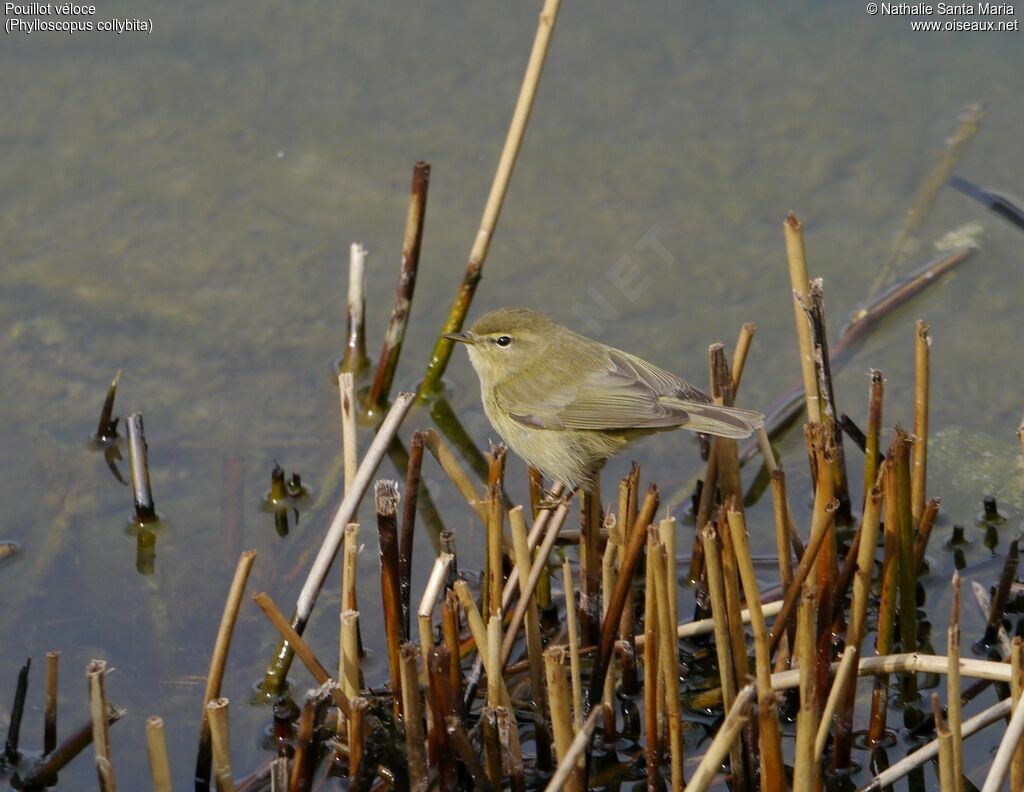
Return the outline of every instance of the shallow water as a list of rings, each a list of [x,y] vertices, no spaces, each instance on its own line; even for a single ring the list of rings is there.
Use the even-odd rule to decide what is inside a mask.
[[[113,729],[115,765],[124,788],[147,787],[143,721],[162,714],[179,786],[190,776],[205,672],[231,571],[242,548],[260,551],[249,590],[266,590],[288,611],[336,500],[327,476],[339,454],[339,418],[330,363],[341,351],[348,244],[359,239],[371,249],[368,285],[370,352],[375,356],[395,283],[411,166],[419,158],[433,164],[420,278],[397,386],[414,387],[462,272],[517,91],[536,20],[534,4],[183,3],[101,3],[96,17],[153,17],[153,34],[11,34],[1,47],[0,214],[5,240],[0,286],[5,407],[0,416],[5,507],[0,539],[20,542],[21,555],[0,563],[0,725],[6,722],[17,669],[28,655],[35,660],[22,746],[40,745],[43,654],[62,651],[61,734],[87,717],[84,664],[96,656],[116,667],[107,694],[130,714]],[[987,187],[1024,194],[1021,33],[910,33],[906,18],[869,16],[859,3],[701,4],[566,3],[473,314],[504,304],[527,304],[702,383],[709,342],[732,343],[742,321],[759,328],[743,382],[742,407],[762,407],[799,375],[780,222],[790,208],[804,219],[810,272],[824,277],[832,331],[863,302],[917,189],[967,102],[985,101],[984,123],[957,172]],[[928,492],[944,500],[930,556],[929,609],[941,629],[954,557],[942,547],[954,522],[969,526],[965,562],[987,585],[998,566],[973,523],[983,493],[996,494],[1007,515],[995,553],[1020,530],[1024,479],[1014,429],[1020,421],[1021,232],[957,193],[945,190],[923,227],[919,261],[931,256],[931,241],[970,220],[986,227],[979,254],[884,322],[837,378],[840,408],[864,424],[868,367],[887,372],[885,424],[912,422],[913,319],[931,321],[934,458]],[[168,522],[158,535],[154,575],[137,573],[135,539],[126,532],[131,498],[88,444],[109,379],[124,370],[116,409],[144,411],[157,506]],[[269,713],[244,704],[276,639],[262,615],[248,603],[240,616],[223,693],[232,700],[233,751],[239,775],[262,760],[258,734]],[[326,499],[282,539],[260,506],[275,458]],[[696,445],[687,435],[648,439],[631,454],[671,493],[699,469]],[[491,439],[466,357],[457,351],[448,378],[454,406],[479,444]],[[440,508],[458,536],[461,566],[478,566],[482,536],[452,489],[430,468]],[[329,667],[336,659],[335,576],[306,635]],[[801,438],[792,433],[782,444],[795,505],[809,493]],[[376,591],[376,539],[367,519],[361,571],[366,602]],[[773,548],[766,503],[751,512],[755,554]],[[92,763],[82,758],[61,776],[61,788],[92,788]],[[982,625],[976,608],[964,603],[965,646]],[[379,652],[368,659],[368,681],[382,682],[387,665]],[[421,531],[416,587],[434,550]],[[522,498],[523,468],[512,460],[508,474]],[[408,419],[403,435],[431,420],[420,411]],[[610,465],[606,487],[626,470],[625,458]],[[293,676],[300,690],[311,682],[298,668]]]

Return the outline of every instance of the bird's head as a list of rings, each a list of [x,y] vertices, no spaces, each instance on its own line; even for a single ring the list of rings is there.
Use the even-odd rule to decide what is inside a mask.
[[[467,332],[445,334],[446,338],[466,344],[471,362],[484,387],[492,387],[514,376],[532,363],[544,360],[555,337],[562,328],[546,316],[521,308],[502,308],[486,314],[478,319]]]

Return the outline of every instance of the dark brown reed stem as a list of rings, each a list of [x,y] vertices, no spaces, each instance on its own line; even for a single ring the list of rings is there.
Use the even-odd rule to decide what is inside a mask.
[[[364,771],[363,761],[369,729],[367,722],[367,713],[369,706],[369,700],[363,696],[357,696],[351,700],[351,715],[349,723],[349,776],[354,779],[359,777],[361,771]]]
[[[645,564],[644,611],[643,679],[644,729],[646,739],[644,748],[646,789],[650,792],[658,790],[662,758],[661,731],[659,727],[659,710],[661,706],[659,699],[659,681],[660,637],[658,627],[658,602],[654,583],[656,562],[652,549],[654,538],[648,531]]]
[[[791,583],[784,596],[783,605],[774,622],[769,641],[770,652],[774,654],[783,635],[788,630],[787,625],[801,595],[801,589],[810,572],[815,566],[819,552],[831,534],[832,516],[837,505],[834,501],[822,510],[816,508],[812,517],[811,533],[806,550],[795,571]]]
[[[345,373],[351,373],[356,377],[368,367],[369,359],[366,350],[365,327],[365,277],[367,250],[361,243],[352,243],[350,247],[347,305],[347,323],[345,347],[339,370]]]
[[[20,738],[20,732],[28,686],[29,671],[31,666],[31,658],[27,658],[26,662],[19,671],[14,699],[11,710],[7,738],[5,744],[4,756],[8,763],[15,764],[19,761],[20,755],[18,749]]]
[[[631,586],[627,592],[619,627],[620,641],[619,652],[623,691],[628,695],[636,695],[639,689],[639,684],[636,665],[635,624],[635,592]],[[616,548],[616,561],[620,570],[623,563],[631,532],[636,515],[639,474],[639,466],[633,461],[630,473],[620,482],[618,513],[618,531],[620,543]],[[604,600],[604,618],[607,618],[607,595]]]
[[[107,391],[94,437],[95,442],[103,445],[112,443],[118,436],[117,428],[118,418],[113,417],[113,409],[119,382],[123,370],[118,369]]]
[[[926,486],[929,392],[930,347],[929,324],[918,318],[915,329],[914,410],[912,470],[911,491],[911,505],[912,521],[915,526],[919,525],[925,508]]]
[[[488,463],[488,482],[486,508],[487,550],[485,565],[483,601],[487,606],[482,606],[488,617],[500,614],[502,607],[502,594],[504,582],[503,567],[503,530],[504,510],[502,498],[502,488],[507,451],[504,445],[492,446],[487,455]]]
[[[172,792],[173,788],[172,784],[162,717],[150,716],[146,722],[147,746],[153,786],[153,792]]]
[[[732,749],[747,722],[749,711],[755,700],[756,694],[755,687],[751,684],[743,688],[738,695],[733,706],[727,710],[727,715],[687,786],[687,791],[704,792],[709,788],[725,757]],[[797,789],[808,789],[808,787],[793,787]],[[733,777],[735,781],[735,768]]]
[[[818,647],[818,689],[819,703],[826,698],[830,682],[831,646],[831,635],[835,598],[834,586],[838,575],[837,557],[838,553],[835,532],[835,516],[842,507],[842,503],[838,502],[838,509],[832,505],[839,500],[834,496],[835,478],[831,427],[820,424],[807,424],[805,428],[809,451],[813,459],[813,471],[816,484],[812,520],[812,533],[814,523],[824,521],[828,527],[815,567],[817,604],[819,609],[817,625]]]
[[[106,662],[102,660],[95,659],[88,663],[86,670],[89,692],[90,710],[93,728],[93,740],[99,784],[101,792],[116,792],[117,788],[111,757],[108,714],[108,707],[105,691]]]
[[[472,780],[473,788],[487,792],[494,789],[490,782],[482,765],[474,750],[471,742],[460,721],[457,717],[450,716],[446,717],[446,731],[449,743],[453,748],[459,759],[465,766]]]
[[[464,278],[441,332],[456,333],[461,330],[479,282],[529,118],[559,10],[560,0],[546,0],[540,16],[533,46],[509,129],[478,231],[471,249]],[[434,348],[420,391],[421,398],[434,396],[441,392],[441,379],[451,355],[454,342],[440,335]]]
[[[941,503],[940,498],[932,498],[927,501],[919,521],[914,545],[914,557],[915,569],[920,571],[924,562],[925,556],[932,531]]]
[[[642,556],[646,540],[646,529],[653,519],[659,502],[658,488],[652,484],[649,488],[643,505],[631,530],[624,560],[620,567],[614,590],[611,593],[606,617],[603,622],[598,645],[598,651],[591,674],[591,684],[589,690],[589,701],[599,701],[615,644],[614,638],[622,616],[628,590],[633,584],[633,579]]]
[[[818,607],[811,584],[807,583],[801,587],[800,605],[798,611],[794,654],[801,670],[799,687],[800,691],[800,706],[797,716],[793,782],[793,790],[810,790],[816,788],[820,773],[820,769],[815,761],[814,746],[818,723],[818,708],[820,699],[814,669],[816,662],[816,641],[815,614]]]
[[[366,403],[367,410],[373,412],[383,409],[388,399],[397,368],[410,314],[417,276],[431,168],[429,163],[420,161],[414,165],[407,218],[403,240],[401,264],[394,305],[385,336],[377,368]]]
[[[801,221],[790,211],[783,224],[786,245],[801,366],[807,415],[807,421],[812,422],[821,422],[822,412],[819,403],[818,381],[815,370],[811,331],[800,303],[800,299],[806,299],[809,283]]]
[[[847,647],[855,653],[853,663],[855,667],[859,662],[862,641],[866,630],[867,607],[870,594],[876,544],[880,521],[882,491],[877,487],[873,487],[868,494],[859,530],[858,554],[853,579],[853,591],[846,640]],[[852,747],[853,719],[856,696],[856,683],[852,681],[839,705],[836,721],[832,765],[835,770],[849,767]]]
[[[878,474],[878,470],[880,451],[880,441],[884,388],[885,381],[881,371],[873,369],[868,372],[870,377],[869,394],[869,406],[867,430],[865,444],[864,492],[866,496],[875,485]]]
[[[262,592],[252,596],[254,600],[277,630],[283,639],[289,642],[295,653],[311,673],[318,684],[324,685],[332,678],[303,639],[296,633],[282,613],[268,594]],[[344,694],[340,688],[335,687],[331,692],[332,698],[346,716],[349,711],[348,697]]]
[[[215,698],[206,705],[207,718],[210,725],[213,759],[213,774],[216,785],[217,792],[234,792],[235,788],[232,776],[228,709],[229,703],[228,698]]]
[[[148,466],[148,446],[145,439],[142,412],[132,412],[126,419],[130,462],[131,480],[136,520],[143,524],[153,523],[157,518],[153,497]]]
[[[503,767],[501,747],[499,739],[495,706],[485,705],[482,709],[480,719],[480,728],[484,759],[487,776],[492,786],[497,787],[503,787]]]
[[[315,697],[311,695],[306,697],[301,712],[296,740],[295,752],[291,768],[291,774],[288,788],[290,792],[308,792],[313,774],[315,754],[315,747],[313,742],[315,725]],[[353,741],[350,734],[349,752],[350,756],[350,773],[352,776],[351,756],[354,751],[358,756],[359,749],[353,746]]]
[[[406,638],[410,636],[410,619],[411,573],[413,553],[416,513],[420,487],[424,445],[422,433],[417,431],[412,434],[406,477],[405,498],[402,511],[402,520],[399,550],[399,574],[402,614],[402,621]]]
[[[429,786],[429,780],[424,749],[423,711],[420,694],[417,661],[418,652],[414,644],[405,641],[400,648],[402,709],[406,748],[409,769],[410,787],[411,792],[426,792]]]
[[[203,700],[203,708],[201,713],[195,772],[196,785],[208,789],[211,776],[212,743],[209,728],[207,704],[220,696],[222,684],[233,634],[245,589],[256,555],[256,550],[248,550],[240,554],[224,606],[209,666]]]
[[[762,785],[770,789],[784,789],[786,782],[782,751],[781,734],[774,695],[771,685],[771,662],[765,620],[762,612],[756,574],[748,546],[745,522],[742,513],[730,507],[727,513],[728,525],[750,615],[754,637],[756,674],[758,694],[758,714],[760,757],[760,776]]]
[[[44,713],[44,755],[51,753],[57,745],[57,727],[58,711],[57,700],[59,665],[60,652],[53,651],[46,654]]]
[[[998,634],[1006,607],[1011,586],[1016,576],[1019,559],[1018,541],[1014,540],[1011,544],[991,603],[986,628],[982,640],[983,645],[990,646],[996,642]]]
[[[45,786],[56,782],[58,773],[80,753],[93,742],[94,728],[91,718],[73,732],[38,764],[33,767],[28,773],[20,777],[20,789],[28,789]],[[125,715],[127,711],[108,704],[106,715],[107,726],[113,725]]]
[[[898,570],[898,508],[896,500],[895,466],[891,463],[884,471],[884,551],[876,637],[876,655],[885,656],[892,652],[896,607],[896,594]],[[876,746],[885,741],[889,674],[884,674],[876,677],[872,695],[868,740],[869,745]]]
[[[453,714],[452,693],[448,686],[449,666],[453,659],[446,647],[436,647],[429,650],[427,663],[429,703],[431,715],[430,722],[431,733],[435,735],[437,747],[436,761],[439,773],[440,789],[445,790],[451,788],[455,780],[455,770],[454,759],[449,748],[445,725],[447,717]]]
[[[915,526],[911,515],[910,448],[913,441],[899,428],[889,454],[895,461],[895,477],[899,542],[900,595],[899,600],[900,642],[903,652],[914,652],[917,648],[916,582],[917,576],[914,553]],[[906,694],[910,696],[915,688],[912,674],[904,677]]]
[[[601,534],[601,503],[600,486],[598,480],[592,490],[582,490],[580,496],[581,541],[580,546],[580,579],[578,609],[578,615],[581,628],[580,636],[584,645],[591,645],[595,644],[600,628]],[[578,713],[577,728],[582,725],[583,718],[582,713]]]
[[[499,706],[496,710],[496,715],[498,735],[503,754],[508,766],[507,774],[510,778],[512,792],[525,792],[525,781],[522,754],[516,721],[512,711],[509,707]]]
[[[718,481],[723,502],[733,499],[740,505],[742,500],[742,484],[740,476],[736,442],[728,438],[714,437],[711,454],[717,459],[718,469]],[[711,394],[715,402],[727,406],[732,406],[735,398],[735,389],[732,377],[722,344],[714,344],[709,347],[709,362],[711,374]]]
[[[379,559],[385,634],[390,672],[391,690],[396,692],[400,690],[401,680],[399,649],[401,643],[409,637],[402,629],[400,580],[397,517],[399,497],[397,481],[383,480],[375,483],[375,502],[379,539]],[[399,699],[396,695],[395,706],[399,706]]]
[[[449,683],[453,694],[452,705],[458,713],[461,709],[463,690],[463,680],[460,664],[457,660],[460,655],[459,619],[458,600],[453,590],[449,588],[445,591],[445,595],[441,603],[441,621],[444,644],[455,660],[450,665],[450,678]]]

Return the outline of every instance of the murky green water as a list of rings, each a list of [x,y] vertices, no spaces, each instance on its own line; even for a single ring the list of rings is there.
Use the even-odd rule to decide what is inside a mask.
[[[147,715],[163,714],[179,788],[190,778],[203,683],[224,596],[240,549],[259,550],[250,589],[268,591],[288,611],[337,495],[280,538],[260,504],[275,458],[320,493],[341,446],[337,400],[329,366],[342,347],[347,245],[357,239],[371,248],[368,290],[372,355],[390,310],[412,163],[423,158],[434,164],[420,278],[399,385],[415,385],[465,263],[532,40],[536,4],[482,3],[129,3],[98,0],[97,18],[152,17],[153,34],[10,34],[0,45],[0,220],[4,240],[0,284],[0,357],[4,373],[0,468],[5,494],[0,539],[20,542],[23,553],[0,564],[0,725],[6,722],[18,664],[35,660],[22,746],[40,746],[43,654],[61,650],[61,735],[87,717],[84,665],[99,656],[116,668],[107,691],[130,714],[113,729],[115,763],[123,788],[148,788],[143,725]],[[906,18],[868,16],[862,4],[567,3],[475,308],[528,304],[703,383],[707,343],[733,340],[742,321],[759,328],[743,384],[742,406],[763,407],[798,375],[780,221],[791,208],[804,219],[811,274],[824,276],[833,330],[862,302],[920,182],[967,102],[984,100],[987,116],[958,173],[987,186],[1024,194],[1021,33],[910,33]],[[973,522],[983,492],[996,493],[1008,515],[996,552],[1020,529],[1024,481],[1014,429],[1020,420],[1022,233],[948,190],[924,224],[922,259],[931,240],[970,220],[985,224],[983,248],[969,263],[884,323],[838,378],[840,408],[864,422],[869,366],[887,372],[886,424],[911,422],[912,319],[931,321],[934,454],[929,493],[944,500],[931,555],[930,602],[944,603],[952,556],[941,548],[954,521],[969,525],[965,562],[988,584],[994,568]],[[154,575],[137,573],[135,539],[125,532],[131,498],[88,445],[108,381],[124,368],[117,410],[145,412],[157,507],[169,523],[158,536]],[[233,750],[239,774],[261,762],[260,730],[269,713],[244,704],[276,639],[261,613],[247,603],[236,631],[224,692],[232,701]],[[633,455],[671,492],[699,469],[695,443],[680,434],[647,440]],[[478,564],[482,536],[467,510],[431,467],[440,507],[457,535],[463,568]],[[454,405],[481,444],[489,438],[466,357],[458,354],[449,375]],[[329,666],[336,661],[335,577],[306,635]],[[783,444],[796,504],[808,493],[802,442],[795,434]],[[376,590],[376,539],[368,520],[362,569],[367,602]],[[82,758],[61,777],[61,789],[92,788],[92,763]],[[756,551],[773,547],[766,503],[753,511]],[[965,644],[982,623],[977,609],[965,602]],[[378,647],[366,670],[372,683],[384,680],[385,664]],[[417,586],[433,550],[421,535]],[[403,434],[431,422],[425,413],[413,413]],[[523,468],[512,461],[509,476],[522,496]],[[626,468],[622,459],[609,468],[609,483]]]

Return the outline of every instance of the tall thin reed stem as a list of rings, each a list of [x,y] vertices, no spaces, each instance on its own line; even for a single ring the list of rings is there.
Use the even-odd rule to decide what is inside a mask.
[[[350,247],[347,305],[347,324],[345,346],[339,370],[343,372],[350,372],[356,377],[369,366],[369,359],[366,352],[365,325],[365,275],[367,250],[361,243],[352,243]]]
[[[806,262],[803,235],[801,221],[791,212],[783,223],[794,309],[808,421],[813,423],[820,422],[822,418],[810,328],[800,304],[800,298],[806,299],[809,281]]]
[[[108,710],[105,689],[106,661],[94,659],[86,667],[93,732],[93,741],[98,779],[101,792],[116,792],[117,788],[111,757],[111,751],[109,731]]]
[[[918,318],[915,328],[914,410],[911,497],[912,520],[915,526],[920,524],[925,505],[926,485],[928,425],[930,352],[931,341],[928,324]]]
[[[147,745],[153,788],[153,792],[172,792],[172,784],[163,723],[163,719],[157,716],[150,716],[146,722],[146,731]]]

